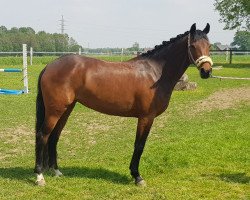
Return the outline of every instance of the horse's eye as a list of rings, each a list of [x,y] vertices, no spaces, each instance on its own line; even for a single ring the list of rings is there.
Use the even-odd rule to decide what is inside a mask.
[[[190,46],[191,49],[195,49],[195,47],[192,43]]]

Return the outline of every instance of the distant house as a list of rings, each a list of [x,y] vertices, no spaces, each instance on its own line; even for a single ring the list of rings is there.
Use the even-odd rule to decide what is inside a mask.
[[[230,45],[224,45],[220,43],[215,43],[214,46],[215,50],[228,50],[232,48]]]

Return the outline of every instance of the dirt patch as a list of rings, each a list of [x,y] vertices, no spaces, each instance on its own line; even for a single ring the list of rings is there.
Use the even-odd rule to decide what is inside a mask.
[[[0,162],[5,162],[7,158],[13,158],[17,156],[23,156],[29,152],[31,147],[32,148],[33,148],[34,142],[34,134],[33,130],[32,130],[27,127],[23,125],[20,126],[11,128],[6,128],[2,130],[0,130],[0,140],[2,141],[2,145],[0,148]]]
[[[242,103],[246,103],[250,105],[250,87],[244,87],[240,88],[232,89],[218,91],[214,93],[207,98],[201,101],[196,102],[196,105],[193,112],[197,113],[198,112],[207,111],[218,110],[222,110],[236,107],[240,104]]]
[[[20,126],[15,128],[8,128],[1,130],[0,131],[0,138],[4,140],[4,143],[8,143],[13,144],[18,143],[20,141],[28,142],[30,143],[34,143],[34,132],[28,128],[23,125]]]

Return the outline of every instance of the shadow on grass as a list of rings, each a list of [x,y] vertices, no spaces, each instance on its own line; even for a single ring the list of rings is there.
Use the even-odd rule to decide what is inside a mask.
[[[79,167],[62,167],[64,168],[60,168],[65,177],[87,178],[94,179],[100,179],[108,181],[115,183],[122,184],[128,184],[132,181],[131,180],[128,176],[120,174],[121,173],[111,171],[103,168],[97,168]]]
[[[78,167],[65,167],[60,169],[66,178],[69,177],[83,178],[96,179],[100,179],[119,184],[129,184],[132,180],[125,175],[102,168],[98,168]],[[8,179],[13,179],[17,180],[22,181],[29,184],[34,184],[35,177],[33,173],[33,169],[31,168],[14,167],[12,168],[0,168],[0,177]],[[49,173],[45,172],[45,178],[46,180],[46,176],[50,176],[51,173]]]
[[[250,182],[250,177],[245,174],[247,173],[224,173],[220,174],[202,174],[202,177],[205,177],[211,179],[218,178],[223,181],[231,183],[232,183],[249,184]]]
[[[34,184],[34,178],[33,169],[29,168],[16,167],[13,167],[9,168],[0,168],[0,177],[3,178],[10,179],[19,180],[26,183],[30,184],[30,183]]]
[[[227,173],[224,173],[217,176],[217,177],[224,181],[228,182],[239,183],[246,184],[250,183],[250,177],[245,174],[247,173],[235,173],[231,174]]]

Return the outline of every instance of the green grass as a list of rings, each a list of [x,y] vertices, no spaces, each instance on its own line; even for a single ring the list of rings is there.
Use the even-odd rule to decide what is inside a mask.
[[[15,56],[17,57],[9,56],[2,56],[4,57],[0,57],[0,66],[6,67],[11,66],[22,65],[22,56]],[[113,56],[107,55],[92,55],[90,56],[105,60],[112,61],[117,61],[115,62],[123,61],[127,60],[135,56],[130,55],[126,55],[120,56],[122,55],[111,55]],[[33,56],[33,64],[38,65],[45,65],[50,62],[59,57],[60,56]],[[234,64],[248,64],[249,66],[250,60],[250,55],[233,55],[232,62]],[[230,61],[226,59],[226,54],[217,55],[213,54],[211,54],[211,57],[215,63],[226,64],[230,63],[228,62]],[[30,58],[28,55],[28,63],[30,63]]]
[[[232,64],[249,64],[250,62],[250,57],[249,53],[248,55],[237,55],[233,54],[232,57]],[[213,62],[217,63],[221,63],[228,64],[229,62],[229,54],[227,57],[226,53],[224,54],[211,54],[211,59],[212,57]]]
[[[141,160],[140,169],[142,175],[147,182],[147,187],[139,188],[134,185],[128,169],[132,153],[136,127],[136,119],[103,115],[77,104],[63,132],[58,145],[59,164],[65,176],[60,178],[53,177],[51,173],[45,174],[47,185],[43,187],[34,186],[35,177],[33,173],[34,161],[34,141],[35,105],[37,77],[44,65],[39,64],[28,68],[30,94],[15,96],[0,95],[0,199],[151,199],[250,199],[250,123],[250,109],[249,102],[242,102],[228,109],[207,111],[195,113],[195,108],[199,107],[199,100],[206,100],[213,92],[235,88],[250,87],[250,82],[245,80],[223,80],[213,79],[203,80],[199,78],[198,72],[194,67],[190,67],[187,72],[191,81],[197,82],[198,88],[193,91],[174,92],[168,110],[156,119],[154,124]],[[214,75],[245,77],[250,77],[250,68],[243,64],[228,65],[221,70],[214,71]],[[22,83],[20,74],[0,73],[0,88],[22,89]],[[21,64],[16,66],[21,68]]]
[[[17,57],[10,56],[6,56],[4,57],[0,57],[0,65],[2,68],[12,66],[22,65],[23,59],[22,61],[22,56],[15,56]],[[116,62],[128,60],[134,56],[128,55],[122,55],[124,56],[119,55],[115,55],[111,56],[107,55],[91,55],[91,57],[94,57],[100,59],[111,61],[116,61]],[[33,57],[32,61],[34,65],[45,65],[50,62],[59,57],[60,56],[33,56]],[[30,63],[30,57],[28,55],[27,61],[29,65]]]

